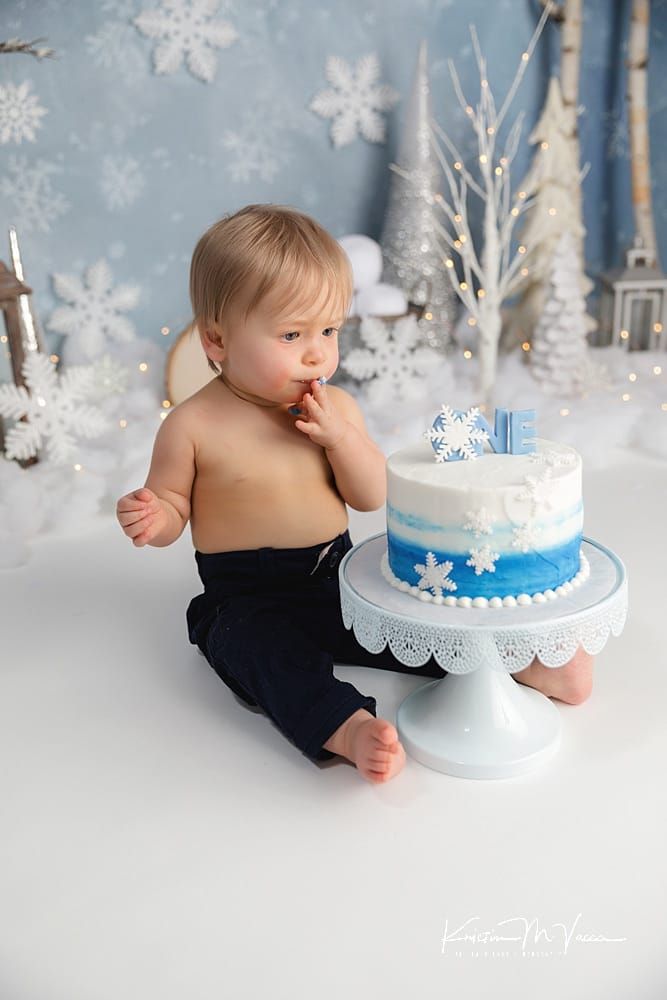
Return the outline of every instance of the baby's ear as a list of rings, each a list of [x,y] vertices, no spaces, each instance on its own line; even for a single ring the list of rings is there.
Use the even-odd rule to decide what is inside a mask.
[[[222,361],[225,357],[225,351],[223,339],[220,330],[214,326],[199,330],[200,339],[204,350],[209,359],[215,361]]]

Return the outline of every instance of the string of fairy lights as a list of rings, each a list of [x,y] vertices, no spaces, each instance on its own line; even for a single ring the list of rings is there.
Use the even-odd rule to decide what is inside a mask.
[[[161,406],[159,414],[161,420],[165,419],[173,405],[171,400],[164,398],[161,402]],[[633,398],[633,393],[625,391],[617,397],[617,401],[623,404],[631,402]],[[636,371],[629,371],[626,376],[631,386],[638,383],[640,376]],[[658,378],[664,374],[663,366],[657,364],[652,367],[651,376]],[[145,375],[149,370],[149,363],[141,360],[137,365],[138,371]],[[472,350],[467,348],[462,351],[462,356],[465,361],[472,361],[475,356]],[[572,407],[562,407],[559,411],[559,415],[565,419],[573,413]],[[118,421],[119,430],[125,430],[128,426],[128,420],[122,416]],[[167,326],[162,326],[160,330],[161,335],[167,338],[171,333],[171,329]],[[526,353],[530,353],[531,345],[527,340],[521,344],[521,349]],[[55,366],[59,363],[60,359],[59,355],[53,353],[48,357]],[[626,342],[630,337],[630,331],[620,330],[620,338]],[[667,400],[658,404],[660,411],[667,413]],[[80,472],[83,468],[82,463],[73,463],[73,471]],[[0,337],[0,344],[7,345],[8,337],[3,333]],[[476,326],[476,321],[474,317],[469,317],[467,321],[469,326]],[[483,298],[485,293],[483,288],[479,288],[476,293],[479,298]],[[655,333],[661,332],[661,324],[654,324]],[[479,406],[481,412],[485,412],[486,407],[482,402]],[[427,320],[433,317],[427,311],[424,315]],[[6,348],[6,357],[10,357],[9,350]]]

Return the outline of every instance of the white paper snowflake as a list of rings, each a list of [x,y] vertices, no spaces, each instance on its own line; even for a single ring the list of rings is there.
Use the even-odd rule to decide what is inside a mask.
[[[457,416],[450,406],[443,404],[431,428],[424,433],[424,437],[428,439],[434,448],[436,461],[441,462],[447,461],[452,455],[457,454],[466,460],[472,460],[478,457],[473,445],[482,443],[488,439],[488,432],[476,426],[476,421],[480,411],[478,407],[473,407]]]
[[[0,385],[0,415],[18,421],[5,435],[5,450],[8,458],[22,460],[35,456],[40,448],[46,447],[46,458],[56,465],[69,460],[76,450],[77,438],[95,438],[108,428],[107,418],[98,408],[81,402],[95,393],[93,367],[72,367],[59,376],[51,360],[43,353],[33,352],[27,356],[21,370],[27,386]]]
[[[53,274],[54,289],[57,295],[70,304],[57,307],[51,314],[47,321],[48,328],[72,338],[72,343],[85,358],[93,359],[99,356],[110,338],[118,342],[128,342],[135,339],[135,326],[120,312],[135,307],[139,297],[139,287],[125,284],[113,289],[111,270],[106,260],[102,259],[86,270],[85,284],[75,275]]]
[[[48,111],[40,105],[36,95],[30,93],[31,81],[25,81],[17,86],[10,82],[0,86],[0,143],[5,144],[11,142],[20,144],[24,139],[34,143],[36,130],[41,127],[41,119]]]
[[[552,494],[553,490],[552,467],[545,467],[539,476],[525,476],[523,489],[516,495],[516,499],[530,502],[533,518],[537,513],[542,513],[552,508]]]
[[[418,585],[418,590],[432,590],[435,596],[442,596],[443,590],[454,591],[458,588],[453,580],[449,579],[449,575],[453,567],[453,563],[448,560],[439,565],[433,552],[427,552],[425,559],[425,564],[415,564],[414,568],[420,577]]]
[[[375,317],[366,317],[361,321],[360,334],[364,348],[353,348],[341,362],[341,367],[354,378],[362,382],[370,380],[367,387],[369,405],[380,406],[398,400],[407,400],[415,398],[423,391],[423,379],[437,365],[442,364],[442,356],[429,347],[419,345],[423,334],[414,315],[410,314],[399,319],[392,324]]]
[[[491,551],[490,546],[486,545],[479,548],[470,548],[470,554],[471,558],[466,561],[467,566],[474,567],[476,575],[480,575],[484,572],[495,572],[495,562],[500,558],[499,553]]]
[[[135,202],[145,188],[145,177],[137,160],[130,156],[109,156],[104,157],[101,164],[99,184],[106,206],[113,211],[127,208]]]
[[[466,512],[467,521],[463,525],[464,530],[472,531],[477,539],[483,534],[491,535],[493,531],[492,525],[497,520],[496,516],[487,511],[486,507],[481,507],[474,511],[470,511]]]
[[[327,79],[333,88],[319,92],[311,102],[310,109],[324,118],[333,119],[330,134],[335,148],[352,143],[359,135],[371,142],[382,143],[385,139],[385,120],[378,112],[389,110],[398,100],[400,95],[386,84],[379,84],[380,66],[377,54],[371,53],[358,60],[354,71],[343,58],[335,56],[328,57],[325,71]]]
[[[211,19],[220,6],[220,0],[163,0],[159,7],[143,11],[133,22],[143,35],[160,40],[153,53],[153,61],[156,74],[172,74],[181,66],[184,57],[189,71],[197,78],[208,83],[213,80],[217,66],[215,48],[228,48],[238,37],[238,33],[228,21]]]
[[[537,547],[539,538],[540,530],[534,521],[529,521],[524,524],[516,526],[513,530],[513,535],[512,546],[520,550],[525,553]]]
[[[63,173],[62,168],[43,159],[28,162],[25,156],[10,156],[6,165],[0,175],[0,192],[11,207],[11,216],[18,228],[25,232],[37,231],[46,233],[50,231],[53,223],[71,207],[64,195],[54,190],[51,184],[51,176]]]

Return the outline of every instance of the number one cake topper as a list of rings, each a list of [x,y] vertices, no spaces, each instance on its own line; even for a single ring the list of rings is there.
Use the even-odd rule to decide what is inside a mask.
[[[434,449],[436,462],[472,460],[483,454],[484,442],[488,442],[495,453],[526,454],[536,452],[536,440],[534,436],[535,413],[533,409],[510,411],[506,409],[496,409],[493,429],[481,414],[478,407],[473,407],[465,411],[455,410],[443,403],[431,426],[424,434]]]

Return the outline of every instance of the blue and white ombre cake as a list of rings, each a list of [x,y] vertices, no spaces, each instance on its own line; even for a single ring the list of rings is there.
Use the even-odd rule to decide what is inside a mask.
[[[568,593],[587,579],[590,568],[581,551],[583,516],[581,458],[574,448],[534,437],[535,411],[496,410],[493,428],[476,408],[461,412],[443,405],[424,441],[391,454],[387,462],[387,525],[388,549],[381,568],[387,580],[400,589],[437,604],[466,607],[514,607],[546,602]]]

